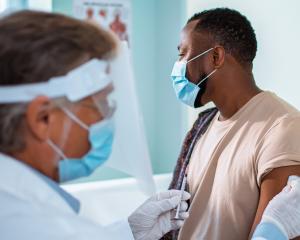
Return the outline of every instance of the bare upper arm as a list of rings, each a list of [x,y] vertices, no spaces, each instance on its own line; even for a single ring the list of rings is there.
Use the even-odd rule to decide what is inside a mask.
[[[265,176],[262,180],[260,191],[260,197],[258,206],[255,218],[252,227],[249,239],[250,239],[256,227],[259,223],[263,214],[264,210],[268,204],[271,199],[275,196],[284,188],[287,183],[288,177],[291,175],[300,175],[300,165],[295,165],[297,166],[280,167],[273,170]]]

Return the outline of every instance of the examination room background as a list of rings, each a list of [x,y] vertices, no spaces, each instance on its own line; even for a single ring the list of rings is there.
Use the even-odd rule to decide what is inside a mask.
[[[144,130],[142,136],[146,136],[144,145],[150,158],[157,190],[162,190],[167,188],[184,137],[199,112],[211,105],[196,110],[188,108],[179,102],[175,96],[170,78],[170,74],[174,63],[178,57],[177,46],[179,42],[180,31],[190,16],[202,10],[217,7],[228,7],[237,9],[250,20],[256,32],[258,43],[258,49],[257,56],[254,62],[254,72],[255,78],[261,88],[273,91],[299,109],[300,105],[300,85],[298,73],[300,50],[299,46],[300,40],[299,15],[300,1],[296,0],[187,0],[123,0],[130,2],[132,24],[130,45],[135,79],[136,99],[140,109],[139,116]],[[74,183],[62,186],[68,191],[75,195],[82,203],[81,214],[102,224],[108,224],[127,216],[140,204],[147,198],[136,185],[135,181],[123,173],[107,168],[100,168],[92,176],[80,180]],[[0,0],[0,12],[9,9],[36,9],[61,13],[73,16],[73,0]],[[122,204],[118,201],[122,195]]]
[[[299,45],[300,39],[299,16],[300,2],[296,0],[283,1],[279,0],[222,0],[131,0],[132,18],[132,56],[137,93],[141,116],[145,129],[146,138],[154,174],[170,173],[173,169],[185,134],[193,122],[198,112],[204,109],[193,110],[184,106],[176,99],[169,76],[174,62],[177,58],[177,46],[179,39],[179,34],[186,21],[193,13],[215,7],[229,7],[237,9],[247,16],[255,29],[258,41],[258,52],[254,64],[254,70],[255,78],[261,88],[273,91],[298,108],[300,107],[300,99],[299,92],[300,86],[298,74],[300,50]],[[0,0],[0,10],[10,7],[17,9],[29,8],[42,9],[72,15],[72,0]],[[124,178],[125,174],[105,168],[98,171],[89,178],[82,181]]]

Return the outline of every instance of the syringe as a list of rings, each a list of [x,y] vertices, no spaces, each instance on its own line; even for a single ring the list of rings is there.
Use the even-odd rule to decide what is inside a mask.
[[[181,200],[182,199],[184,191],[185,191],[187,179],[186,174],[183,179],[183,180],[180,191],[181,191],[180,196]],[[176,214],[174,218],[175,219],[180,219],[179,215],[180,211],[181,203],[177,206],[176,213]]]

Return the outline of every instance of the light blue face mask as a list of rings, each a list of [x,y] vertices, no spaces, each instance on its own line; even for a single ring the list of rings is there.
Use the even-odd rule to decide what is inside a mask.
[[[199,85],[209,78],[211,75],[215,73],[217,69],[214,70],[204,78],[201,80],[196,84],[193,83],[187,79],[186,74],[187,64],[212,50],[214,48],[210,48],[202,53],[187,61],[184,60],[175,62],[171,75],[171,78],[173,83],[173,87],[176,95],[178,99],[187,105],[192,106],[190,107],[195,107],[195,101],[200,90],[200,89]]]
[[[67,158],[61,150],[50,140],[48,142],[49,144],[54,150],[62,159],[59,163],[59,181],[64,182],[87,176],[94,172],[96,168],[100,166],[107,161],[111,153],[112,149],[114,134],[114,122],[112,117],[93,124],[89,127],[76,117],[73,113],[66,109],[63,109],[66,114],[74,121],[89,132],[89,140],[91,147],[90,151],[80,159]]]

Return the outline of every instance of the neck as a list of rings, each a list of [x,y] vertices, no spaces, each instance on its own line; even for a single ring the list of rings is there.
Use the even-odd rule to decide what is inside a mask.
[[[36,147],[32,149],[31,148],[27,146],[27,148],[22,151],[8,154],[6,154],[10,156],[38,171],[44,175],[54,180],[54,181],[58,181],[58,174],[57,170],[53,165],[52,161],[49,161],[49,156],[51,159],[51,152],[47,152],[47,150],[41,151],[36,151]]]
[[[251,77],[251,79],[246,79],[246,78],[233,81],[234,84],[230,86],[229,84],[228,89],[227,87],[228,91],[223,91],[222,94],[216,94],[216,96],[213,100],[213,101],[220,112],[220,120],[223,121],[230,118],[236,113],[251,99],[262,91],[256,86],[252,75],[247,77]]]

